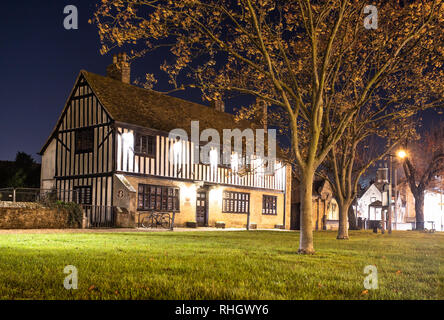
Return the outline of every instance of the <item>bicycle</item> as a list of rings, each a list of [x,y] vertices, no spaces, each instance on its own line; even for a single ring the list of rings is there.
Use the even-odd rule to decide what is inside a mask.
[[[163,212],[151,212],[151,213],[142,219],[141,227],[146,228],[158,228],[158,225],[159,226],[166,229],[170,227],[171,223],[171,218],[169,213]]]

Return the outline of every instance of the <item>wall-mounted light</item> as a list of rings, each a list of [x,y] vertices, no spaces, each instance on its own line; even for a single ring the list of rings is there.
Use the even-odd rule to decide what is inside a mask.
[[[185,202],[189,202],[196,198],[196,189],[197,191],[196,185],[192,185],[188,186],[186,185],[184,185],[180,187],[180,191],[183,196],[185,200]]]
[[[174,162],[172,163],[179,164],[180,164],[181,160],[182,150],[182,143],[180,139],[173,144],[173,150]]]
[[[209,200],[212,202],[218,202],[222,200],[222,195],[223,189],[220,187],[213,187],[209,192]]]

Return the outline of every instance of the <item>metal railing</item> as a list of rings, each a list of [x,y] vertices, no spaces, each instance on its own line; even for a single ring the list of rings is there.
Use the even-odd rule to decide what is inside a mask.
[[[59,190],[51,189],[29,188],[10,188],[4,188],[0,189],[0,201],[23,202],[54,202],[59,200],[68,202],[76,199],[76,190]]]
[[[74,202],[78,203],[77,190],[63,190],[31,188],[2,188],[0,191],[0,201],[17,202],[29,202],[40,203],[44,205],[48,205],[58,201],[69,202]],[[84,217],[86,217],[87,221],[86,227],[91,228],[108,228],[115,227],[116,223],[116,212],[112,206],[104,206],[80,204],[82,208]]]
[[[110,228],[115,227],[116,221],[116,212],[112,206],[108,206],[88,205],[83,204],[82,207],[85,215],[87,219],[87,226],[85,227],[92,228]]]
[[[434,232],[435,230],[435,221],[423,221],[425,222],[421,223],[423,225],[423,229],[429,231]],[[412,226],[412,230],[417,230],[417,225],[421,224],[417,222],[411,222]]]

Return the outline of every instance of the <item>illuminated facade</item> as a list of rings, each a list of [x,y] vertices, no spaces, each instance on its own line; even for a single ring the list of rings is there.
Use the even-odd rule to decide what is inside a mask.
[[[386,213],[385,221],[388,222],[387,209],[387,193],[388,187],[387,168],[379,168],[377,174],[376,182],[370,185],[357,200],[357,218],[369,221],[381,221],[382,217],[382,212]],[[393,191],[392,206],[392,230],[411,230],[415,228],[416,218],[414,197],[407,182],[403,181],[396,186],[397,198]],[[437,231],[444,231],[444,197],[443,192],[436,188],[434,189],[425,191],[424,200],[424,214],[425,228],[430,229],[434,229]]]
[[[275,170],[270,174],[261,169],[261,159],[252,159],[252,164],[247,167],[242,165],[237,154],[231,155],[231,165],[220,165],[217,152],[209,152],[210,164],[195,161],[193,149],[200,148],[189,141],[178,142],[169,138],[169,130],[181,128],[190,133],[190,121],[199,121],[201,130],[212,127],[217,130],[252,127],[251,123],[244,122],[236,123],[232,115],[217,109],[193,103],[129,84],[129,65],[120,56],[108,70],[108,78],[85,71],[81,71],[55,128],[41,151],[42,159],[42,172],[41,189],[58,189],[62,201],[78,201],[85,207],[94,226],[135,226],[145,214],[152,211],[175,212],[175,225],[180,226],[192,221],[201,226],[213,226],[218,222],[224,222],[227,227],[244,227],[249,216],[250,223],[262,228],[289,227],[290,197],[291,167],[278,160],[273,164]],[[73,194],[64,190],[75,190]]]

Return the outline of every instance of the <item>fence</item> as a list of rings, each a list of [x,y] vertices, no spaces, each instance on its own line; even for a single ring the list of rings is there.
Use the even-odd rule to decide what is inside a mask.
[[[82,205],[85,214],[87,218],[87,227],[92,228],[110,228],[115,226],[116,220],[116,212],[114,211],[112,206],[106,206],[86,205]]]
[[[363,219],[359,217],[358,220],[358,228],[361,229],[373,229],[374,227],[381,228],[382,224],[382,220],[371,220]],[[392,230],[416,230],[417,228],[417,222],[407,222],[403,223],[397,222],[398,223],[393,222],[392,225]],[[435,231],[435,221],[425,221],[422,223],[425,230]],[[388,229],[388,221],[385,221],[385,229]],[[419,224],[418,222],[418,226],[419,228]]]
[[[50,189],[28,188],[2,188],[0,191],[0,201],[23,202],[54,202],[58,200],[65,199],[70,199],[72,202],[76,197],[76,190],[58,190]]]
[[[78,192],[75,190],[63,190],[31,188],[4,188],[0,190],[0,201],[21,202],[36,202],[46,204],[58,201],[79,203]],[[87,227],[94,228],[104,227],[105,228],[114,227],[116,222],[116,214],[114,211],[112,206],[102,206],[81,204],[85,216],[87,220]]]

